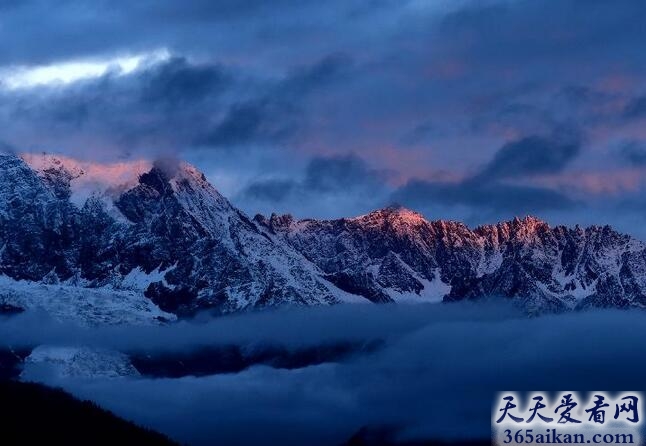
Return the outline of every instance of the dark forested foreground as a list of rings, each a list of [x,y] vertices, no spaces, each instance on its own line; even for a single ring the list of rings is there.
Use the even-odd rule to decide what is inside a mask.
[[[379,427],[375,428],[363,427],[342,446],[490,446],[492,443],[491,439],[478,439],[453,441],[439,440],[425,440],[427,441],[413,440],[409,441],[398,439],[398,429],[391,427]]]
[[[102,444],[109,445],[178,445],[163,435],[143,428],[119,418],[91,402],[78,400],[61,390],[33,383],[26,383],[10,380],[0,380],[0,419],[2,419],[2,433],[0,437],[3,445],[40,444],[46,439],[48,444],[75,445]],[[342,446],[485,446],[491,444],[489,439],[455,442],[433,441],[414,441],[410,442],[397,440],[397,429],[388,427],[362,428]]]
[[[63,391],[36,384],[11,381],[0,381],[0,412],[1,426],[0,443],[4,445],[43,444],[44,438],[48,444],[75,445],[103,444],[110,445],[172,445],[177,444],[162,435],[142,428],[121,419],[90,402],[77,400]]]

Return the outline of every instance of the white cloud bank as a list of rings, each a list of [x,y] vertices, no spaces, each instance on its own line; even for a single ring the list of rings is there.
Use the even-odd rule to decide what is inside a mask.
[[[24,89],[42,86],[53,86],[69,84],[80,80],[100,77],[110,72],[119,75],[125,75],[133,72],[143,65],[162,62],[170,58],[170,53],[165,49],[150,52],[131,55],[63,61],[54,64],[35,66],[16,66],[0,67],[0,86],[10,90]]]

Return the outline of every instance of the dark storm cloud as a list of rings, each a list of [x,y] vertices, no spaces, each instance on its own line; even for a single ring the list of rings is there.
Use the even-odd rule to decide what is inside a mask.
[[[335,53],[326,56],[316,63],[309,65],[295,68],[290,74],[279,86],[276,94],[280,95],[295,96],[309,93],[315,89],[327,86],[346,77],[351,75],[354,67],[354,61],[349,55],[342,53]]]
[[[172,52],[249,65],[253,71],[289,72],[292,67],[322,59],[278,88],[284,94],[295,94],[309,82],[318,82],[337,74],[345,59],[362,59],[369,66],[360,85],[339,83],[333,90],[339,123],[332,116],[320,115],[332,121],[329,139],[349,139],[369,142],[371,138],[363,128],[374,115],[394,121],[414,110],[430,117],[438,133],[451,135],[460,130],[460,113],[486,91],[509,90],[532,82],[534,89],[553,88],[557,76],[564,76],[563,83],[572,81],[559,70],[570,67],[579,54],[586,53],[586,59],[593,67],[585,72],[598,73],[596,62],[618,54],[617,48],[637,54],[643,30],[638,19],[645,8],[640,1],[625,1],[621,6],[566,0],[557,7],[548,2],[462,2],[455,5],[420,6],[410,2],[372,1],[294,2],[283,0],[270,4],[254,0],[128,2],[115,0],[87,3],[71,0],[52,6],[45,1],[33,0],[11,6],[0,28],[0,40],[13,42],[0,56],[9,61],[57,59],[168,47]],[[291,99],[282,104],[279,91],[268,96],[242,97],[231,105],[226,120],[214,124],[196,141],[214,145],[263,141],[272,144],[295,132],[293,121],[308,107],[296,107]],[[374,137],[399,142],[406,129],[399,129],[398,135],[383,135],[378,128]],[[353,133],[342,127],[349,117],[357,121]],[[173,84],[169,85],[169,98],[179,98]],[[461,88],[446,88],[450,84],[458,78]],[[627,58],[624,53],[621,60],[640,61],[641,57]],[[307,141],[317,133],[309,133],[299,140]],[[587,49],[595,50],[594,57],[587,57]],[[539,115],[526,117],[529,122],[539,119]],[[276,112],[275,123],[265,123]],[[38,17],[47,17],[47,22],[39,23]],[[325,113],[317,108],[312,113]],[[327,56],[340,53],[346,56]]]
[[[557,94],[561,96],[569,102],[575,105],[603,104],[609,98],[608,94],[597,90],[591,87],[583,85],[569,85],[562,88]]]
[[[574,137],[570,137],[571,140],[557,138],[548,138],[540,136],[529,136],[506,144],[496,153],[494,157],[477,176],[477,179],[494,179],[523,177],[531,175],[557,173],[561,171],[579,154],[581,147],[580,142]]]
[[[446,45],[462,52],[468,52],[491,64],[510,63],[521,66],[528,62],[534,66],[545,60],[564,62],[569,58],[576,60],[583,58],[588,62],[591,56],[603,54],[605,61],[620,61],[628,55],[633,55],[638,63],[643,63],[638,44],[646,35],[646,31],[640,19],[646,11],[646,5],[638,0],[628,0],[620,5],[600,0],[564,0],[557,4],[547,1],[494,2],[487,4],[471,3],[468,7],[448,15],[443,21],[442,30],[446,37],[452,37],[454,42]]]
[[[227,147],[257,141],[268,143],[275,142],[285,138],[294,131],[290,124],[295,118],[291,108],[285,103],[274,102],[268,99],[262,99],[231,105],[222,121],[204,135],[200,135],[194,142],[199,145]]]
[[[316,157],[310,160],[305,169],[303,178],[299,180],[277,179],[259,180],[249,185],[242,194],[248,198],[261,200],[280,201],[285,199],[292,194],[314,198],[319,196],[366,192],[377,194],[382,189],[387,175],[387,171],[380,171],[369,167],[365,161],[355,155],[350,154],[345,156]]]
[[[386,184],[391,172],[371,167],[361,158],[352,154],[323,157],[313,157],[300,173],[287,177],[261,178],[253,181],[245,187],[234,200],[239,203],[258,212],[266,214],[277,213],[290,213],[302,217],[326,218],[332,215],[348,216],[365,212],[387,205],[391,188]]]
[[[159,1],[153,0],[138,1],[136,5],[130,5],[124,1],[112,0],[111,4],[131,7],[133,12],[141,14],[152,13],[153,17],[163,18],[167,20],[176,21],[183,20],[195,23],[205,21],[220,21],[246,17],[265,12],[271,12],[274,8],[288,6],[293,3],[288,0],[279,0],[272,5],[262,0],[194,0],[182,3],[166,0]],[[306,0],[302,3],[306,5],[312,0]]]
[[[646,96],[643,96],[632,99],[626,106],[624,110],[624,117],[628,119],[634,119],[639,118],[646,117]]]
[[[17,116],[29,120],[38,120],[45,127],[52,123],[62,126],[72,125],[82,132],[84,124],[91,128],[99,127],[104,123],[109,123],[117,134],[136,133],[142,122],[149,125],[147,131],[153,135],[181,131],[181,128],[168,128],[163,121],[187,114],[192,115],[208,107],[216,107],[219,96],[234,84],[234,79],[222,66],[209,64],[195,65],[189,64],[185,58],[174,57],[169,60],[130,75],[120,76],[116,73],[109,73],[97,80],[84,81],[76,85],[54,89],[43,88],[42,93],[32,96],[28,93],[19,98]]]
[[[502,202],[514,186],[500,183],[528,178],[518,196],[530,197],[526,203],[556,203],[561,209],[577,192],[567,187],[552,192],[531,184],[533,176],[566,175],[573,145],[544,153],[532,149],[495,155],[492,149],[522,135],[543,135],[560,126],[583,128],[577,168],[599,171],[613,163],[604,147],[609,141],[639,137],[632,121],[641,115],[641,92],[646,91],[646,58],[643,54],[645,2],[638,0],[615,2],[575,0],[552,1],[445,1],[431,2],[376,0],[289,1],[169,0],[132,2],[109,0],[94,2],[3,1],[0,17],[0,41],[12,43],[0,48],[0,68],[17,64],[40,64],[87,57],[101,58],[166,49],[179,59],[126,76],[108,76],[52,91],[40,89],[0,93],[0,122],[5,140],[22,150],[55,150],[77,154],[92,146],[107,157],[148,155],[147,150],[175,151],[211,172],[227,158],[227,172],[232,195],[241,192],[249,178],[259,178],[267,184],[250,185],[248,193],[269,207],[273,197],[294,213],[308,212],[302,199],[290,201],[304,185],[286,186],[303,163],[321,153],[355,153],[376,169],[395,169],[399,179],[428,183],[443,190],[453,186],[431,180],[435,171],[462,177],[490,160],[486,187],[465,183],[455,192],[461,204],[481,211],[485,205],[470,199],[480,186]],[[333,216],[363,211],[363,189],[358,189],[356,200],[344,207],[322,206]],[[251,201],[245,211],[256,212]]]
[[[455,71],[452,85],[461,90],[436,96],[436,101],[448,100],[450,104],[461,104],[473,132],[479,136],[501,131],[519,134],[541,133],[557,125],[576,125],[591,131],[597,126],[614,126],[619,133],[621,111],[615,109],[615,104],[623,102],[634,89],[631,79],[642,77],[646,69],[646,61],[637,42],[646,40],[646,30],[640,19],[646,11],[646,4],[633,0],[618,5],[601,1],[566,0],[557,4],[548,1],[488,2],[468,2],[460,10],[448,13],[441,21],[440,31],[428,33],[429,45],[428,56],[416,52],[420,60],[426,60],[429,67],[445,65],[463,67]],[[459,121],[459,117],[453,115],[452,120]]]
[[[41,0],[27,0],[22,2],[3,2],[0,19],[0,41],[11,41],[13,45],[0,49],[0,64],[7,62],[17,64],[48,63],[56,60],[92,56],[126,51],[130,52],[165,47],[179,53],[220,54],[232,55],[238,51],[253,51],[262,46],[281,51],[288,45],[293,46],[311,41],[303,32],[334,28],[335,23],[349,23],[350,19],[372,14],[377,10],[392,6],[392,2],[373,2],[373,6],[357,16],[358,8],[366,5],[360,0],[336,1],[325,4],[311,0],[295,2],[291,0],[278,0],[270,3],[257,0],[190,0],[179,2],[175,0],[146,1],[104,0],[89,3],[78,0],[68,0],[54,4]]]
[[[378,172],[368,167],[365,161],[353,155],[325,158],[315,158],[311,160],[306,169],[305,179],[302,184],[307,189],[323,192],[338,190],[346,190],[358,187],[373,187],[383,182],[384,178],[383,173]]]
[[[141,99],[142,103],[162,104],[169,107],[180,107],[190,103],[197,102],[208,97],[216,91],[221,91],[230,85],[231,79],[225,69],[217,65],[190,65],[185,58],[175,57],[155,69],[144,72],[141,78]]]
[[[13,123],[6,133],[8,138],[23,150],[36,149],[45,150],[41,145],[44,138],[56,141],[55,149],[76,153],[89,141],[106,151],[106,147],[116,147],[105,154],[114,156],[135,148],[176,149],[207,128],[211,119],[217,119],[217,110],[223,108],[222,93],[235,85],[231,75],[217,65],[189,65],[183,58],[173,58],[166,62],[157,64],[131,74],[109,73],[100,78],[84,81],[61,87],[42,87],[32,90],[0,93],[3,100],[0,106],[0,115]]]
[[[351,74],[353,62],[346,54],[332,54],[311,65],[297,67],[283,79],[259,93],[258,97],[248,101],[232,104],[222,121],[194,142],[199,145],[222,147],[234,146],[247,143],[274,143],[287,140],[298,132],[300,127],[305,125],[307,113],[307,96],[316,90],[321,89]]]
[[[431,122],[427,121],[423,121],[413,127],[413,129],[407,132],[402,136],[401,141],[403,145],[408,146],[414,145],[427,142],[434,136],[438,134],[438,133],[435,127]]]
[[[354,155],[313,159],[307,164],[302,180],[280,179],[264,179],[253,182],[243,191],[241,199],[281,203],[306,200],[319,202],[320,198],[353,195],[357,197],[365,196],[373,206],[382,206],[393,202],[421,210],[439,206],[449,207],[464,206],[485,211],[490,215],[513,215],[552,210],[566,210],[575,208],[579,203],[560,191],[531,185],[507,183],[507,180],[526,180],[534,176],[561,172],[580,153],[581,145],[576,132],[562,130],[549,136],[529,136],[504,144],[489,162],[474,174],[458,182],[452,182],[414,178],[391,193],[384,185],[389,173],[369,168],[364,160]]]
[[[0,111],[13,124],[7,130],[7,136],[27,147],[34,125],[39,128],[38,137],[56,140],[57,148],[74,151],[83,137],[95,140],[101,145],[116,146],[118,151],[149,150],[177,150],[199,146],[229,148],[249,143],[267,144],[284,141],[296,135],[308,120],[308,102],[310,95],[349,75],[353,62],[346,56],[336,54],[327,56],[311,64],[299,65],[284,76],[273,79],[257,78],[213,63],[190,63],[186,58],[176,57],[151,65],[126,75],[111,71],[100,78],[87,80],[60,87],[42,87],[12,92],[0,92],[3,101]]]
[[[623,144],[620,149],[620,155],[624,161],[634,166],[646,166],[646,142],[642,141],[630,141]]]
[[[536,175],[559,173],[580,153],[581,145],[575,133],[570,131],[563,135],[558,133],[549,137],[533,135],[504,144],[496,153],[491,161],[475,174],[459,182],[428,181],[419,179],[413,179],[393,193],[393,200],[409,206],[425,208],[434,204],[449,206],[461,205],[476,208],[486,209],[492,212],[510,212],[515,214],[533,212],[549,209],[566,209],[575,207],[576,202],[563,193],[548,188],[505,183],[509,179],[526,179]]]
[[[415,208],[426,209],[435,205],[452,206],[464,206],[487,211],[489,215],[518,215],[549,210],[571,209],[577,203],[562,193],[545,188],[494,183],[481,183],[474,181],[466,181],[458,183],[439,182],[419,180],[412,180],[395,192],[392,197],[393,201]]]
[[[247,186],[243,193],[248,199],[266,201],[276,203],[282,201],[294,191],[299,186],[298,183],[292,180],[276,179],[268,179],[266,180],[258,180]]]

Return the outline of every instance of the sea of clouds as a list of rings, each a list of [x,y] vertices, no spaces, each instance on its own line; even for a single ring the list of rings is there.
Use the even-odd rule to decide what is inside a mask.
[[[363,427],[395,429],[398,440],[488,438],[491,432],[491,414],[498,391],[602,391],[644,390],[646,363],[642,342],[646,337],[646,311],[599,310],[529,318],[505,302],[493,301],[435,305],[349,305],[321,308],[290,309],[213,318],[206,316],[161,327],[122,327],[82,328],[53,322],[41,314],[29,313],[0,320],[0,339],[15,348],[38,345],[79,346],[133,353],[161,354],[170,352],[198,350],[212,345],[273,346],[296,350],[341,342],[380,342],[378,350],[364,351],[343,359],[291,370],[258,365],[239,372],[198,377],[162,378],[139,376],[115,378],[64,377],[27,364],[21,378],[60,387],[83,399],[89,399],[123,417],[162,432],[185,444],[341,444]]]

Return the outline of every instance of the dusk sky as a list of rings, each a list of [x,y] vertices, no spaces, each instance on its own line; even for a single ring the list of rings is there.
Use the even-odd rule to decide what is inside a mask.
[[[103,164],[171,156],[195,164],[223,194],[247,213],[289,212],[299,217],[340,217],[360,214],[395,202],[422,212],[426,217],[458,219],[473,225],[532,213],[553,223],[609,224],[646,240],[646,3],[642,0],[605,1],[589,0],[424,0],[332,0],[328,1],[202,0],[79,1],[0,0],[0,147],[18,152],[52,152]]]

